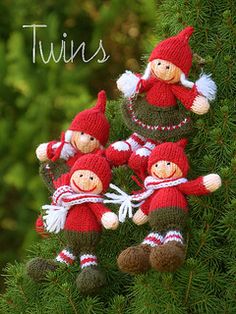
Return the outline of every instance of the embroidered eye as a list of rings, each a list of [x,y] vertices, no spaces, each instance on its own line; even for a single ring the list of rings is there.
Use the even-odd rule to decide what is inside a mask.
[[[84,132],[81,132],[81,135],[84,135]]]
[[[165,163],[169,166],[172,164],[169,162]]]
[[[91,177],[90,176],[90,180],[93,180],[95,178]]]
[[[92,137],[89,138],[91,139],[89,140],[94,141],[94,138]]]
[[[157,65],[161,65],[161,62],[158,62]]]
[[[166,66],[166,69],[170,69],[170,66]]]
[[[81,175],[80,173],[80,177],[83,177],[82,173]]]
[[[156,164],[155,167],[158,167],[158,164]]]

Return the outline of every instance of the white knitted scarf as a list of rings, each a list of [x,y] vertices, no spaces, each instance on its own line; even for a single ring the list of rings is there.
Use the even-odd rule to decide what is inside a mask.
[[[109,193],[104,194],[108,199],[104,199],[104,203],[120,204],[119,213],[119,221],[124,222],[128,213],[129,218],[133,217],[132,209],[141,205],[144,201],[146,199],[153,194],[156,190],[160,189],[179,185],[188,181],[186,178],[170,179],[156,179],[151,176],[147,176],[144,182],[145,191],[136,194],[130,195],[126,194],[126,193],[116,186],[111,183],[109,187],[121,194]],[[140,202],[136,204],[132,202]]]
[[[57,233],[64,228],[65,223],[67,215],[69,210],[72,206],[80,204],[89,202],[96,203],[102,203],[104,200],[102,196],[97,194],[86,193],[80,194],[74,192],[70,186],[65,185],[58,188],[54,193],[52,197],[52,205],[46,205],[42,206],[42,210],[46,210],[46,213],[43,217],[45,224],[46,230],[49,232]]]

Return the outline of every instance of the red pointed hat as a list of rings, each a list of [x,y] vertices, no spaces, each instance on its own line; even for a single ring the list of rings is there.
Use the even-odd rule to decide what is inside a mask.
[[[149,158],[148,165],[148,171],[150,174],[151,167],[157,162],[163,160],[172,162],[176,164],[180,168],[183,173],[184,178],[186,176],[189,169],[189,165],[187,157],[184,151],[185,147],[186,147],[187,141],[186,139],[181,139],[181,140],[175,143],[171,142],[166,142],[159,145],[155,147],[155,148],[152,152]]]
[[[69,141],[71,136],[71,131],[77,131],[87,133],[95,138],[99,141],[101,145],[105,146],[108,140],[110,127],[109,123],[105,115],[106,103],[106,94],[103,90],[98,93],[98,97],[96,105],[92,109],[87,109],[77,114],[70,125],[68,130],[70,130],[66,132],[66,141]]]
[[[193,32],[195,28],[188,26],[175,36],[166,39],[157,44],[157,45],[152,52],[149,59],[150,62],[156,59],[160,59],[168,61],[172,63],[182,70],[187,77],[190,70],[192,63],[192,54],[191,49],[189,45],[189,39]]]
[[[78,159],[73,166],[70,171],[70,178],[74,172],[78,170],[89,170],[95,173],[100,179],[103,185],[103,194],[107,190],[111,181],[112,175],[110,164],[104,156],[102,151],[98,151],[97,153],[90,154],[86,154]]]

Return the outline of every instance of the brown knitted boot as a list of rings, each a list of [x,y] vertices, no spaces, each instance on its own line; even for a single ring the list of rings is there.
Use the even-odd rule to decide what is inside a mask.
[[[141,244],[142,245],[133,246],[128,248],[121,252],[117,259],[118,267],[119,267],[121,271],[132,274],[136,274],[146,272],[149,268],[150,270],[149,256],[151,251],[151,247],[150,246]]]
[[[58,266],[58,264],[54,261],[45,259],[37,257],[28,262],[26,266],[26,270],[28,275],[35,281],[39,282],[42,281],[46,279],[46,274],[50,271],[54,271]]]
[[[173,241],[168,242],[168,243],[152,248],[150,256],[150,263],[153,268],[159,271],[164,272],[173,272],[177,270],[183,263],[185,259],[185,246],[179,242]]]
[[[98,292],[100,288],[101,288],[106,284],[106,280],[104,275],[102,271],[95,266],[90,266],[83,269],[82,269],[81,273],[77,276],[76,283],[77,287],[81,294],[88,295],[92,295]]]

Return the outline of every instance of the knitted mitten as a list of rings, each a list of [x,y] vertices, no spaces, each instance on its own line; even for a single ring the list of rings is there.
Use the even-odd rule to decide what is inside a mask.
[[[144,143],[144,138],[136,133],[134,133],[125,141],[119,141],[112,144],[106,149],[106,156],[109,161],[115,166],[124,165],[122,164],[127,164],[128,160],[132,153],[142,146]]]

